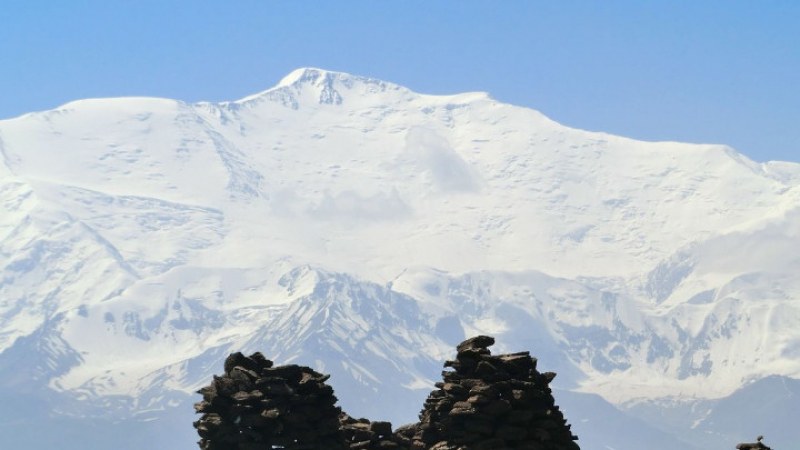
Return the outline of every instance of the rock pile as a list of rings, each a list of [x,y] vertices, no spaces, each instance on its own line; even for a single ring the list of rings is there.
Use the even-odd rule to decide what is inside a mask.
[[[503,450],[507,449],[534,450],[578,450],[579,446],[573,441],[578,438],[570,433],[570,428],[554,401],[549,385],[555,375],[551,372],[539,373],[536,369],[536,360],[527,352],[492,356],[488,347],[494,344],[494,339],[488,336],[478,336],[458,344],[456,360],[445,362],[445,366],[456,370],[443,372],[444,381],[436,384],[437,389],[430,394],[420,415],[420,423],[404,430],[407,436],[413,431],[411,449],[416,450]]]
[[[407,449],[410,441],[399,438],[393,434],[391,422],[380,421],[372,422],[367,419],[355,419],[344,413],[342,413],[340,417],[341,430],[347,445],[351,450],[392,450]]]
[[[341,409],[335,405],[337,400],[331,387],[325,383],[329,376],[321,374],[310,368],[295,365],[275,366],[259,352],[247,357],[239,352],[229,355],[224,364],[225,375],[219,377],[215,376],[212,383],[197,392],[203,395],[203,400],[195,405],[196,412],[204,414],[194,425],[201,438],[199,445],[202,450],[259,450],[277,448],[292,449],[346,449],[339,421]]]
[[[493,356],[487,348],[495,343],[492,337],[478,336],[458,344],[456,360],[445,362],[444,379],[429,396],[420,415],[420,423],[403,426],[393,432],[390,422],[372,422],[366,419],[354,419],[337,408],[333,389],[325,383],[328,377],[307,367],[289,365],[276,367],[259,352],[247,357],[240,353],[231,354],[224,363],[224,376],[215,376],[211,384],[197,391],[204,397],[194,408],[203,416],[193,424],[201,438],[199,445],[202,450],[258,450],[279,448],[294,450],[580,450],[553,397],[549,385],[556,374],[550,372],[538,373],[535,359],[525,352]]]

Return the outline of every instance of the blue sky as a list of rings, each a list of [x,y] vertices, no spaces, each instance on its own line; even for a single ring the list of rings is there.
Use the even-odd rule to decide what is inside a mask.
[[[800,159],[800,2],[796,1],[468,1],[218,1],[0,0],[0,119],[49,108],[80,98],[136,95],[169,97],[189,101],[233,100],[266,89],[296,67],[311,66],[385,79],[424,93],[450,93],[481,90],[504,102],[531,107],[566,125],[650,140],[726,143],[758,161]]]

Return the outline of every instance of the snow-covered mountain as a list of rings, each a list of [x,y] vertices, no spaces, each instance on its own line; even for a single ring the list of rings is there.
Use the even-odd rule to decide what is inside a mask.
[[[496,336],[498,351],[530,349],[544,369],[558,371],[557,383],[576,406],[574,432],[584,428],[595,441],[582,441],[582,448],[634,448],[659,436],[666,448],[676,448],[664,437],[679,430],[644,423],[664,411],[705,402],[719,402],[742,387],[771,376],[800,377],[800,164],[781,162],[758,164],[724,146],[641,141],[564,127],[535,111],[501,103],[480,92],[446,96],[423,95],[383,81],[316,69],[299,69],[265,92],[232,102],[188,104],[167,99],[133,98],[86,100],[0,122],[0,394],[0,429],[13,426],[20,439],[56,439],[36,431],[43,420],[59,433],[94,420],[127,424],[102,442],[142,442],[141,424],[186,423],[186,444],[166,443],[168,433],[149,432],[160,448],[191,448],[191,392],[221,370],[221,360],[231,351],[260,351],[279,362],[299,362],[329,373],[343,407],[352,414],[412,422],[456,341],[479,332]],[[630,420],[643,432],[627,441],[617,432],[602,433]],[[699,413],[690,427],[701,427],[707,418]],[[694,409],[712,417],[710,406]],[[759,430],[741,430],[747,440]]]

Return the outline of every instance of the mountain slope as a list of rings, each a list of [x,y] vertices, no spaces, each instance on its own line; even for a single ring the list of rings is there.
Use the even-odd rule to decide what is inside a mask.
[[[194,389],[207,382],[230,350],[262,351],[279,362],[301,361],[329,373],[345,408],[354,413],[411,422],[456,341],[478,332],[497,336],[499,350],[531,350],[548,369],[557,371],[561,388],[597,394],[616,404],[665,398],[712,399],[728,396],[748,382],[773,375],[800,378],[800,259],[792,249],[800,248],[800,164],[777,162],[758,164],[724,146],[641,141],[564,127],[535,111],[501,103],[480,92],[446,96],[423,95],[384,81],[316,69],[299,69],[267,91],[233,102],[188,104],[168,99],[134,98],[82,100],[0,123],[0,394],[31,393],[63,417],[129,420],[175,417]],[[388,398],[398,407],[390,412],[380,405]]]

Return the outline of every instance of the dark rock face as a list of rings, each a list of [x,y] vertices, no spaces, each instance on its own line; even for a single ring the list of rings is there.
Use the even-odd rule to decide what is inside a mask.
[[[321,450],[351,449],[358,450],[579,450],[569,426],[555,403],[548,385],[556,375],[552,372],[538,373],[535,360],[526,352],[492,356],[488,349],[495,341],[489,336],[477,336],[458,344],[456,360],[445,362],[444,379],[429,396],[420,415],[420,422],[404,426],[393,431],[390,423],[351,418],[337,407],[333,389],[324,382],[329,378],[307,367],[292,365],[276,367],[259,352],[247,357],[238,352],[230,355],[224,363],[225,374],[198,391],[204,398],[194,408],[203,415],[194,425],[201,438],[199,445],[202,450],[310,449]]]

